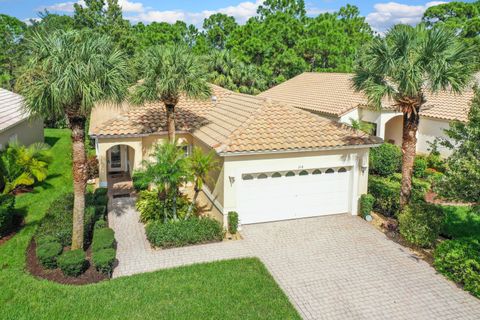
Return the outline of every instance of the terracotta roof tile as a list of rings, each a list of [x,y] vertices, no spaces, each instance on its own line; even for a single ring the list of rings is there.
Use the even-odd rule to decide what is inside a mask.
[[[367,104],[367,100],[364,94],[357,92],[352,88],[351,79],[354,74],[342,73],[311,73],[307,72],[299,75],[258,95],[261,97],[267,97],[303,109],[313,111],[330,116],[340,116],[357,107],[365,107]],[[466,121],[471,101],[473,97],[473,90],[467,89],[462,95],[458,95],[444,91],[437,94],[426,94],[427,102],[421,112],[422,116],[447,120],[455,120]],[[384,109],[393,109],[392,104],[385,100],[383,104]]]

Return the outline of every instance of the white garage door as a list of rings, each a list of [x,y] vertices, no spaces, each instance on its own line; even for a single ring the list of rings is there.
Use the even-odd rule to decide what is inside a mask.
[[[339,167],[337,168],[318,168],[306,170],[251,173],[243,173],[237,195],[237,210],[239,214],[240,222],[244,224],[290,219],[348,212],[351,197],[350,190],[351,167]]]

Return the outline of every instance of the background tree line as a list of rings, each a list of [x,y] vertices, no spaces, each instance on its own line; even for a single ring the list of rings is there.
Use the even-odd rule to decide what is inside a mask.
[[[214,14],[204,20],[201,30],[182,21],[171,24],[165,22],[141,23],[133,24],[124,18],[117,0],[87,0],[84,5],[75,4],[73,16],[53,14],[47,11],[39,13],[39,20],[32,20],[29,25],[14,17],[0,14],[0,32],[5,36],[0,39],[0,87],[14,90],[16,80],[28,54],[24,41],[33,33],[50,33],[56,30],[88,29],[100,34],[108,34],[121,49],[130,56],[133,67],[144,50],[154,45],[183,43],[203,58],[208,69],[210,81],[229,89],[246,93],[255,94],[305,71],[319,71],[352,72],[359,47],[378,36],[361,15],[357,6],[347,5],[334,12],[326,12],[313,17],[307,16],[304,0],[267,0],[245,24],[239,25],[233,17],[220,13]],[[452,2],[431,7],[424,14],[423,21],[428,26],[439,24],[454,30],[469,44],[480,46],[480,1],[470,3]]]

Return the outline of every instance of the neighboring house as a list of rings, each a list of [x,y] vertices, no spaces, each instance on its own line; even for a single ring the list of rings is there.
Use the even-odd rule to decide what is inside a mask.
[[[212,180],[204,187],[204,193],[224,216],[230,211],[237,211],[242,224],[342,213],[357,214],[358,200],[367,190],[369,148],[380,144],[382,140],[355,130],[350,127],[297,108],[265,98],[236,93],[212,85],[213,93],[211,99],[202,101],[182,98],[176,108],[177,137],[187,153],[196,145],[205,151],[214,150],[221,165],[220,170],[211,173]],[[132,172],[142,167],[142,160],[148,159],[154,145],[167,140],[165,107],[162,103],[151,103],[140,107],[109,108],[105,105],[92,113],[90,136],[95,139],[99,166],[100,184],[105,187],[112,172]]]
[[[22,96],[4,89],[0,88],[0,150],[4,149],[7,144],[16,141],[25,145],[29,145],[35,142],[44,142],[43,119],[29,119],[29,115],[25,111],[23,107],[23,100]]]
[[[403,117],[401,113],[395,111],[391,103],[384,101],[381,111],[367,107],[367,99],[363,93],[355,92],[351,83],[352,74],[338,73],[303,73],[260,94],[259,97],[270,98],[312,112],[342,123],[350,124],[352,119],[365,121],[374,124],[376,131],[376,135],[386,141],[401,145]],[[447,138],[443,130],[449,128],[449,123],[454,120],[466,121],[474,93],[472,89],[468,89],[461,96],[448,92],[441,92],[434,95],[426,94],[427,101],[422,111],[417,138],[417,153],[429,153],[430,143],[437,138]],[[443,156],[448,156],[451,151],[440,146],[439,150]]]

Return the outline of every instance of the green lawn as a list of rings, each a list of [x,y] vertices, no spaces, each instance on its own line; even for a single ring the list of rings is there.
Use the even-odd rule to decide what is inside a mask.
[[[68,286],[37,279],[25,272],[25,251],[37,225],[49,204],[54,198],[63,192],[71,190],[71,156],[68,130],[50,130],[45,130],[46,142],[52,145],[55,161],[50,168],[50,175],[47,182],[35,188],[35,192],[22,195],[17,198],[17,208],[26,213],[26,226],[14,237],[0,247],[0,319],[146,319],[150,318],[165,319],[300,319],[298,314],[260,261],[256,259],[242,259],[196,265],[121,278],[87,286]]]
[[[445,219],[444,223],[442,227],[442,234],[451,238],[469,237],[472,236],[476,237],[480,237],[480,213],[474,212],[472,208],[464,206],[445,206],[444,209]]]

